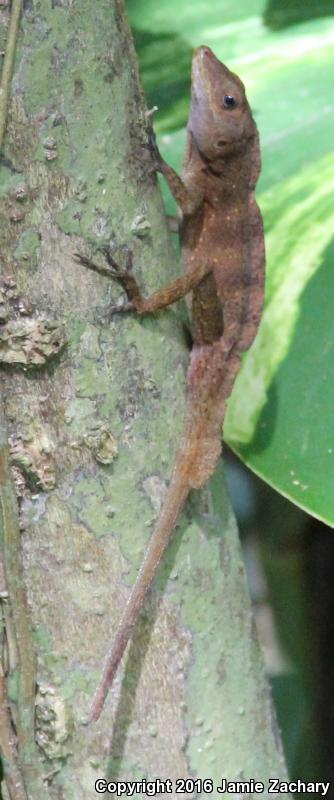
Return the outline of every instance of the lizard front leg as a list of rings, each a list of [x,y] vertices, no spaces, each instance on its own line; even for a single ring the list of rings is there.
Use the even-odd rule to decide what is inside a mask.
[[[142,294],[135,278],[130,271],[130,266],[132,262],[132,255],[129,251],[127,262],[127,269],[120,268],[111,253],[109,248],[102,248],[106,257],[108,266],[101,266],[96,264],[87,257],[75,252],[76,259],[89,268],[99,272],[111,278],[119,281],[123,287],[127,295],[129,302],[113,310],[118,311],[125,311],[134,310],[140,315],[155,312],[172,304],[183,297],[195,288],[212,269],[211,265],[204,262],[198,265],[184,275],[176,279],[165,287],[146,298]]]
[[[205,276],[212,269],[210,265],[203,263],[195,267],[188,273],[176,279],[167,286],[156,292],[147,298],[142,297],[133,297],[133,306],[139,314],[153,313],[172,304],[182,298],[197,286]]]
[[[184,216],[192,215],[198,208],[203,200],[203,188],[199,174],[196,181],[191,182],[191,192],[186,183],[168,163],[162,157],[156,142],[155,134],[151,123],[148,128],[148,133],[149,149],[153,160],[154,170],[163,175],[173,196]]]

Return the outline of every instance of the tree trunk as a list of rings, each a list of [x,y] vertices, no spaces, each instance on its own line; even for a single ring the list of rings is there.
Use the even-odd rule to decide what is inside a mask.
[[[44,797],[83,800],[96,796],[94,781],[107,773],[109,780],[173,779],[185,777],[205,777],[220,785],[222,775],[231,780],[286,775],[254,627],[234,519],[225,493],[221,468],[205,491],[193,495],[181,519],[99,722],[87,725],[88,712],[104,659],[164,495],[182,425],[187,351],[183,326],[177,307],[143,320],[130,315],[108,317],[108,305],[122,295],[117,285],[77,263],[73,255],[110,242],[120,263],[126,257],[125,246],[132,251],[135,271],[147,294],[178,274],[146,143],[145,110],[131,37],[120,0],[29,0],[22,19],[1,176],[1,226],[2,254],[0,351],[3,395],[16,491],[20,500],[21,551],[13,546],[18,537],[17,519],[3,441],[3,471],[8,472],[2,498],[5,567],[14,641],[21,656],[21,689],[29,653],[30,630],[20,570],[22,558],[37,663],[36,742],[25,742],[18,726],[18,745],[23,781],[30,800]],[[20,698],[7,680],[7,693],[14,720],[24,716]],[[33,679],[34,659],[30,653],[29,680]],[[23,649],[20,629],[29,643]]]

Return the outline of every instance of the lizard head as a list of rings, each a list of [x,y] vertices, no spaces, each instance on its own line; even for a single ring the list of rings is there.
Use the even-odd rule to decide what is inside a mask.
[[[256,133],[256,128],[246,96],[244,86],[241,80],[222,63],[216,57],[210,48],[206,46],[200,46],[194,53],[192,64],[192,96],[188,127],[201,154],[210,161],[237,155],[244,150],[249,139],[253,138]]]

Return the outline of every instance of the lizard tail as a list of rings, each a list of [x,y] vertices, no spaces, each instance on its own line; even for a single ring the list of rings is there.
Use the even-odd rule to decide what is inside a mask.
[[[162,556],[171,536],[180,512],[191,489],[199,489],[205,484],[214,471],[216,464],[221,452],[221,427],[226,407],[226,399],[230,392],[239,358],[230,357],[226,360],[226,352],[218,342],[209,348],[197,348],[192,355],[191,369],[188,375],[188,386],[189,394],[184,433],[177,456],[167,495],[143,559],[141,567],[116,631],[112,646],[106,658],[101,679],[93,699],[90,716],[91,721],[96,721],[100,716],[105,700],[151,584]],[[216,377],[218,368],[225,379],[217,381]],[[196,394],[191,390],[195,374],[195,378]],[[210,350],[210,359],[206,354]]]
[[[240,361],[238,353],[226,353],[225,343],[219,339],[214,345],[194,348],[192,353],[191,364],[188,374],[188,404],[186,414],[184,434],[180,445],[166,498],[143,559],[142,565],[119,623],[111,649],[107,655],[101,679],[93,700],[90,716],[91,721],[95,721],[99,718],[107,695],[149,589],[162,556],[168,543],[181,510],[191,489],[200,489],[213,473],[218,459],[221,453],[221,428],[226,408],[226,400],[230,393]]]
[[[94,697],[91,709],[90,720],[95,721],[99,718],[108,692],[111,686],[119,664],[136,622],[144,600],[175,525],[180,512],[187,498],[190,489],[188,477],[178,471],[178,458],[168,490],[167,496],[146,551],[140,570],[120,620],[112,646],[106,658],[102,676]]]

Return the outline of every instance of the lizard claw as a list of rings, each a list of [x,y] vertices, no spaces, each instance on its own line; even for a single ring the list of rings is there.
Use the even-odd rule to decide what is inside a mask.
[[[132,252],[128,248],[124,248],[126,255],[126,267],[122,269],[118,263],[114,258],[110,246],[105,245],[99,248],[104,255],[106,259],[108,264],[111,268],[114,273],[116,278],[122,279],[126,279],[132,269],[132,265],[133,261],[132,256]]]
[[[150,153],[154,156],[156,156],[157,152],[156,134],[155,133],[153,128],[151,124],[149,124],[147,128],[148,142],[148,147],[150,151]]]
[[[152,127],[152,122],[153,116],[158,110],[158,106],[154,105],[151,109],[148,109],[146,113],[146,117],[150,126]]]
[[[156,138],[152,122],[154,113],[158,110],[158,106],[154,106],[154,107],[146,112],[147,124],[148,147],[152,154],[157,150]]]
[[[156,142],[156,136],[153,128],[152,121],[153,115],[157,109],[155,105],[151,110],[147,112],[147,118],[148,122],[147,127],[147,133],[148,141],[147,146],[151,156],[153,163],[150,171],[153,173],[161,171],[161,166],[162,158]]]
[[[98,248],[100,252],[102,252],[106,259],[109,266],[116,272],[114,273],[119,273],[121,270],[119,265],[113,257],[111,249],[109,245],[103,245]]]
[[[120,281],[125,280],[128,274],[128,270],[122,270],[112,256],[108,247],[102,247],[98,249],[105,255],[109,267],[94,263],[88,256],[77,252],[73,253],[75,260],[90,269]]]
[[[106,272],[102,267],[94,263],[88,256],[74,251],[73,255],[74,259],[79,263],[94,271],[99,272]],[[117,278],[116,270],[108,269],[107,274],[113,276],[114,271]]]

